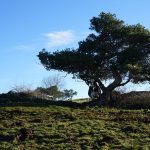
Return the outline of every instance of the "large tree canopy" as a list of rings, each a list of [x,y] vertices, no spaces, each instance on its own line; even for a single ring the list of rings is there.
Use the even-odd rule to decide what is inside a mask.
[[[115,14],[107,13],[102,12],[98,17],[93,17],[90,21],[91,25],[90,26],[92,33],[88,35],[86,39],[79,42],[79,47],[76,49],[69,49],[69,48],[51,53],[44,50],[40,51],[38,56],[41,62],[47,70],[53,69],[55,70],[62,71],[73,74],[73,76],[81,79],[89,85],[89,84],[92,79],[97,82],[100,88],[105,99],[109,99],[112,91],[118,86],[122,86],[130,82],[137,83],[141,82],[150,81],[150,31],[140,24],[132,25],[125,24],[124,21],[117,19]],[[108,79],[112,79],[112,83],[111,83],[106,87],[102,81]]]

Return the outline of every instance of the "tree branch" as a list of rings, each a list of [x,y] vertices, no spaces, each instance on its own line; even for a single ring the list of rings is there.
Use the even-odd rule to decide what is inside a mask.
[[[104,91],[106,88],[100,79],[99,78],[95,80],[98,82],[98,83],[102,91]]]
[[[114,74],[114,80],[111,84],[107,86],[107,89],[112,90],[119,86],[122,81],[122,79],[121,75],[117,73],[118,74]]]
[[[131,78],[130,78],[125,82],[120,84],[119,86],[123,86],[130,82],[131,80]]]

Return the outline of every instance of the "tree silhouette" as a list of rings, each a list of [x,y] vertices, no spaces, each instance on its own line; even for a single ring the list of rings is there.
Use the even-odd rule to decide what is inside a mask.
[[[48,52],[44,50],[40,51],[38,56],[40,60],[44,67],[48,70],[52,69],[69,73],[73,74],[73,77],[82,79],[86,84],[90,86],[93,82],[97,83],[99,87],[102,91],[101,98],[108,102],[111,98],[111,94],[113,90],[117,87],[126,85],[129,82],[138,83],[148,81],[150,81],[150,31],[140,24],[132,25],[125,24],[124,21],[117,19],[115,14],[107,13],[102,12],[98,17],[94,17],[90,20],[92,33],[88,35],[86,39],[79,42],[79,47],[76,49],[72,49],[68,48],[60,51],[56,51],[52,53]],[[107,80],[113,81],[108,85],[106,87],[102,81]]]

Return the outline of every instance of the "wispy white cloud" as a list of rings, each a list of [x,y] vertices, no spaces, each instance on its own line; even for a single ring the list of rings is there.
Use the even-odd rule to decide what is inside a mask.
[[[63,31],[54,31],[45,33],[34,39],[33,39],[28,43],[27,44],[23,43],[7,48],[10,51],[30,52],[36,52],[38,49],[43,48],[59,48],[63,46],[69,46],[71,45],[76,47],[78,43],[78,41],[85,39],[89,33],[89,32],[78,33],[78,32],[71,30],[65,30]]]
[[[66,30],[64,31],[49,32],[44,34],[44,35],[47,39],[47,46],[50,47],[61,46],[73,43],[75,41],[76,37],[74,31],[70,30]]]

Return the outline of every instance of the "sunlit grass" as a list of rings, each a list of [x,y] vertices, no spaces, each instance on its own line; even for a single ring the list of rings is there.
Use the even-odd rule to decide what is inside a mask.
[[[0,149],[4,150],[8,150],[29,149],[34,150],[65,149],[118,149],[150,149],[150,114],[148,111],[140,110],[124,110],[105,108],[107,107],[102,108],[98,107],[74,108],[52,105],[54,106],[40,107],[23,107],[18,106],[12,107],[0,107]]]

